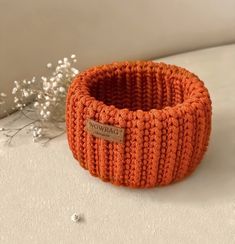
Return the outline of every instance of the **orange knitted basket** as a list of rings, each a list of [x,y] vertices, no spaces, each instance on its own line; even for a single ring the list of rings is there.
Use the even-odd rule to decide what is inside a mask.
[[[191,173],[200,162],[207,148],[211,129],[211,102],[209,94],[203,83],[197,76],[183,68],[171,65],[149,61],[137,61],[135,62],[119,62],[95,67],[83,72],[75,78],[70,87],[67,95],[66,112],[67,138],[71,151],[82,167],[89,170],[92,175],[100,177],[104,181],[108,181],[116,185],[122,185],[131,187],[144,188],[166,185],[182,179]]]

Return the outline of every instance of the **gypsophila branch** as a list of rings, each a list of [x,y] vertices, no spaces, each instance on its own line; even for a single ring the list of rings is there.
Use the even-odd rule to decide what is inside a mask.
[[[9,144],[7,145],[10,145],[12,141],[13,138],[19,133],[27,127],[31,125],[36,122],[38,121],[35,121],[28,123],[25,125],[19,128],[1,128],[1,131],[5,131],[9,133],[4,133],[5,136],[8,137],[7,143]],[[12,134],[11,135],[11,131],[16,131]]]
[[[58,65],[54,66],[50,63],[47,64],[47,68],[51,74],[47,76],[42,76],[39,80],[34,77],[30,80],[14,81],[14,85],[12,92],[15,106],[11,109],[15,110],[19,110],[23,116],[32,121],[17,129],[8,129],[2,128],[2,131],[10,131],[17,130],[12,134],[5,134],[5,136],[9,138],[10,142],[21,131],[30,125],[33,137],[33,141],[36,142],[40,140],[46,140],[46,143],[59,136],[65,133],[65,128],[61,127],[59,123],[64,123],[65,119],[65,110],[66,96],[68,88],[74,78],[80,71],[74,67],[73,67],[77,61],[76,57],[73,53],[69,58],[64,58],[58,61]],[[5,93],[0,93],[0,107],[4,104],[7,96]],[[26,105],[32,101],[31,105]]]

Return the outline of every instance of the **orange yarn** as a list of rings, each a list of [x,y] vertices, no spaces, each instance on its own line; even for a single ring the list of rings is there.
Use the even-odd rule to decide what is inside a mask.
[[[139,61],[135,62],[123,62],[100,66],[89,69],[77,76],[70,86],[67,97],[66,112],[67,136],[70,148],[74,156],[83,168],[88,169],[92,175],[100,177],[104,181],[109,181],[114,184],[141,188],[165,185],[182,179],[193,171],[202,159],[208,144],[211,127],[211,101],[208,92],[203,83],[197,76],[182,68],[172,65],[147,61]],[[124,143],[113,142],[100,138],[95,137],[85,130],[86,120],[91,119],[101,123],[111,125],[125,129]]]

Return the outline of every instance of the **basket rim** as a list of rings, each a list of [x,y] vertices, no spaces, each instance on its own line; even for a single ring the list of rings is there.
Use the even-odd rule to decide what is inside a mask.
[[[132,110],[126,107],[124,108],[119,108],[114,105],[107,105],[104,101],[98,100],[94,97],[90,95],[88,86],[86,86],[85,93],[83,94],[80,89],[79,94],[75,92],[74,95],[76,97],[79,95],[83,97],[83,104],[91,103],[95,103],[99,106],[101,106],[103,111],[108,111],[111,109],[116,113],[126,114],[127,113],[133,117],[137,114],[144,116],[151,114],[155,117],[155,116],[159,117],[162,113],[167,114],[174,114],[183,110],[190,108],[190,110],[197,106],[197,105],[202,103],[204,99],[208,101],[208,97],[211,104],[210,96],[208,90],[205,86],[203,81],[199,79],[199,77],[190,71],[182,67],[175,65],[162,62],[148,61],[138,60],[136,61],[125,61],[115,62],[108,64],[99,65],[88,69],[82,72],[76,76],[71,85],[69,89],[69,93],[73,92],[76,88],[78,83],[81,82],[80,76],[86,77],[86,82],[89,81],[89,77],[87,77],[87,74],[91,73],[95,74],[95,72],[112,67],[126,65],[138,65],[140,64],[145,65],[152,64],[156,65],[160,65],[164,67],[177,69],[183,71],[189,75],[197,81],[198,85],[201,89],[201,91],[206,92],[207,97],[206,95],[199,97],[193,96],[188,98],[181,103],[176,104],[172,106],[166,106],[160,109],[154,108],[147,110],[138,109],[136,110]]]

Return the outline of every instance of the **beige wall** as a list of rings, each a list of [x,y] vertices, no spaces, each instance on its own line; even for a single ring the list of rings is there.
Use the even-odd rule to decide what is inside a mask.
[[[44,66],[48,61],[55,61],[61,57],[74,53],[79,56],[79,66],[81,70],[92,65],[127,59],[147,59],[203,47],[235,42],[235,0],[200,0],[196,1],[182,0],[96,0],[69,0],[65,1],[53,0],[11,0],[0,0],[0,91],[9,94],[12,87],[12,81],[16,79],[30,78],[35,74],[41,74],[45,71]],[[7,103],[7,109],[11,106],[12,97]]]

